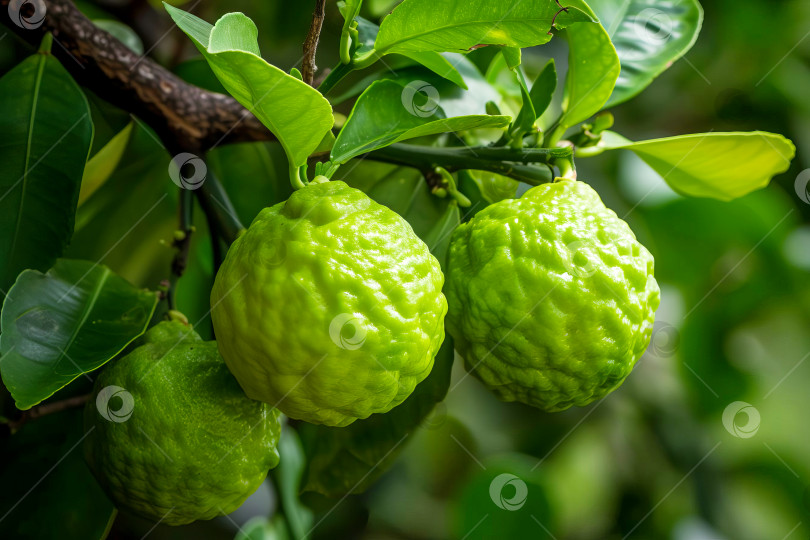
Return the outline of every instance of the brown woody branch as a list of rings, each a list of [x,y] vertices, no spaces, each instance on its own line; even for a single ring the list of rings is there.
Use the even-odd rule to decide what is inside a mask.
[[[314,11],[310,28],[304,44],[304,55],[302,63],[302,75],[303,81],[312,86],[316,69],[316,54],[323,22],[325,18],[325,0],[316,0],[316,6]]]
[[[46,32],[52,33],[55,41],[52,52],[79,82],[109,102],[141,118],[159,135],[170,152],[175,153],[180,151],[203,152],[217,145],[245,141],[272,140],[273,136],[252,114],[230,96],[208,91],[187,83],[149,58],[139,56],[108,33],[98,28],[78,10],[70,0],[31,0],[28,4],[17,0],[0,0],[0,21],[27,42],[37,46]],[[8,7],[12,1],[22,9],[45,6],[44,22],[38,28],[24,29],[9,17]]]

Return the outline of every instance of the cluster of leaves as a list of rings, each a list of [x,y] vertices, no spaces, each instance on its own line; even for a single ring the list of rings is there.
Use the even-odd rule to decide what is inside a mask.
[[[315,174],[344,179],[405,216],[441,261],[449,234],[463,218],[455,201],[434,197],[422,174],[442,165],[461,147],[478,151],[480,168],[456,166],[457,176],[444,179],[446,188],[457,188],[475,207],[516,195],[518,183],[517,165],[528,162],[538,171],[533,181],[550,181],[552,165],[570,173],[573,158],[586,158],[619,148],[634,151],[681,195],[729,200],[759,189],[788,167],[795,148],[786,138],[768,133],[704,133],[633,142],[610,130],[613,118],[603,111],[637,95],[692,46],[701,27],[702,11],[696,0],[678,2],[602,0],[581,1],[527,0],[518,3],[472,0],[404,0],[379,26],[360,16],[361,0],[348,0],[340,4],[345,21],[340,44],[341,61],[317,89],[303,83],[296,69],[286,72],[261,58],[255,24],[242,13],[228,13],[213,25],[167,4],[166,11],[197,47],[221,87],[257,116],[277,138],[287,157],[293,187],[308,183],[307,164],[313,153],[329,152],[328,160],[315,165]],[[102,264],[60,258],[72,237],[77,207],[89,201],[115,170],[133,133],[130,122],[102,140],[92,134],[103,129],[96,106],[50,53],[50,37],[40,49],[0,79],[0,129],[6,136],[0,168],[0,244],[7,255],[0,262],[0,292],[5,298],[0,323],[0,373],[19,410],[31,409],[76,379],[104,365],[147,329],[158,300],[155,294],[135,288]],[[363,490],[383,471],[400,439],[416,428],[447,390],[453,354],[449,338],[437,359],[436,369],[407,402],[393,411],[343,429],[304,426],[300,431],[308,465],[301,488],[332,496]],[[531,81],[522,65],[521,49],[546,44],[555,33],[568,41],[568,68],[561,86],[553,59]],[[374,160],[376,151],[379,160],[419,164],[416,169],[363,161],[340,167],[365,154]],[[334,108],[354,99],[349,116],[336,131]],[[298,488],[296,478],[285,481],[287,496]],[[287,525],[307,532],[306,518]],[[127,30],[100,22],[127,39]],[[476,56],[483,46],[494,54]],[[412,138],[423,144],[398,145]],[[374,70],[390,62],[396,69]],[[371,71],[358,81],[355,72]],[[214,169],[218,157],[207,156]],[[254,147],[245,143],[235,153]]]

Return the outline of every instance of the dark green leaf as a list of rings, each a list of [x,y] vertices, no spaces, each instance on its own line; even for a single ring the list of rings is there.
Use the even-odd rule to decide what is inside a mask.
[[[115,515],[115,509],[95,480],[83,460],[81,442],[86,434],[83,430],[81,409],[75,409],[46,416],[28,423],[0,446],[0,461],[5,464],[0,470],[0,534],[3,539],[28,540],[101,540],[106,537]]]
[[[39,53],[28,58],[0,78],[0,229],[0,298],[13,282],[18,273],[27,268],[47,270],[63,252],[72,235],[82,175],[92,142],[93,130],[88,103],[83,93],[59,61],[49,54]]]
[[[291,533],[294,538],[306,538],[313,526],[313,513],[299,501],[299,495],[301,491],[302,477],[306,465],[304,451],[301,441],[296,431],[291,427],[287,425],[283,429],[279,444],[280,461],[278,467],[272,471],[280,497],[285,517]]]
[[[621,73],[607,106],[613,106],[628,100],[646,88],[653,80],[690,49],[697,39],[703,20],[703,10],[697,0],[681,0],[674,2],[663,2],[659,0],[589,0],[590,5],[599,17],[608,32],[621,60]]]
[[[0,372],[4,383],[14,398],[19,409],[25,410],[44,400],[82,374],[95,370],[113,357],[145,330],[157,303],[156,294],[137,289],[104,266],[85,261],[60,260],[45,274],[32,270],[24,271],[10,290],[0,316]]]
[[[536,118],[539,118],[546,110],[551,103],[553,95],[557,85],[557,75],[555,63],[552,58],[545,66],[533,84],[529,95],[535,111]]]
[[[350,493],[360,493],[369,487],[393,462],[409,436],[429,414],[438,402],[443,400],[448,390],[453,359],[453,342],[448,336],[437,354],[430,375],[416,387],[413,393],[401,404],[385,414],[375,414],[364,420],[359,420],[344,428],[309,425],[303,425],[301,429],[302,440],[308,463],[303,489],[334,497]]]
[[[551,39],[550,31],[553,20],[557,29],[579,21],[591,21],[590,17],[579,9],[571,8],[555,17],[560,10],[555,0],[525,0],[515,3],[486,0],[405,0],[382,22],[375,47],[380,54],[399,53],[412,51],[465,52],[480,44],[502,45],[522,48],[543,44]]]
[[[672,189],[683,195],[697,197],[710,197],[726,201],[740,197],[767,185],[773,176],[787,171],[795,154],[795,147],[791,141],[780,135],[765,132],[693,134],[638,142],[632,142],[612,132],[605,132],[600,146],[606,149],[630,149],[662,176]]]
[[[308,156],[316,149],[334,123],[331,105],[319,92],[300,80],[263,60],[260,56],[256,39],[257,31],[252,21],[241,13],[231,13],[224,16],[213,26],[190,14],[164,3],[167,10],[175,22],[192,40],[209,63],[216,76],[233,97],[257,116],[278,138],[289,157],[290,165],[296,167],[305,164]]]
[[[564,114],[560,123],[564,126],[572,126],[587,119],[601,110],[611,95],[621,68],[620,61],[605,29],[599,23],[582,23],[573,25],[565,30],[568,37],[569,49],[569,61],[563,105]]]
[[[376,81],[360,96],[343,128],[338,136],[331,154],[332,161],[342,163],[362,154],[407,139],[429,135],[487,127],[496,128],[506,126],[511,118],[503,116],[478,115],[446,118],[437,101],[439,91],[423,81],[414,81],[405,86],[389,80]]]

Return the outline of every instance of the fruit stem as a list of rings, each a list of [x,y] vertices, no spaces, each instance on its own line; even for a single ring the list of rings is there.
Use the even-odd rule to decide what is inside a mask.
[[[443,148],[398,143],[368,153],[365,157],[371,159],[419,169],[423,171],[433,170],[437,167],[441,167],[449,172],[455,172],[461,170],[481,170],[493,172],[533,185],[551,182],[554,176],[548,165],[553,159],[571,157],[572,148],[530,148],[516,149],[505,147],[465,147]]]

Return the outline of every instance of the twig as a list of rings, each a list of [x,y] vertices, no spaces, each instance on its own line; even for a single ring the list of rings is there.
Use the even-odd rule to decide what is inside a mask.
[[[322,27],[325,16],[325,0],[316,0],[316,6],[314,11],[310,28],[304,44],[304,55],[302,63],[302,75],[303,81],[312,86],[313,84],[315,71],[317,70],[316,61],[316,54]]]
[[[26,411],[23,411],[19,418],[8,422],[8,426],[12,433],[17,431],[27,422],[47,415],[82,406],[89,401],[92,396],[91,394],[86,394],[69,398],[59,401],[36,406]]]
[[[192,234],[194,230],[192,223],[193,213],[193,191],[181,188],[179,194],[178,212],[179,216],[179,227],[174,238],[173,245],[176,249],[175,255],[172,261],[171,269],[172,271],[167,292],[167,297],[169,309],[176,310],[176,300],[175,298],[177,282],[184,272],[187,267]]]

